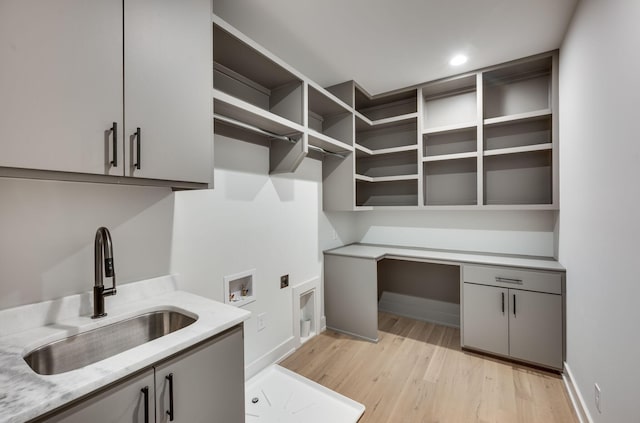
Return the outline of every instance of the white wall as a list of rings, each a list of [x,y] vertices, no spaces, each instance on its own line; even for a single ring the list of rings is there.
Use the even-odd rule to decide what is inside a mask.
[[[637,267],[640,248],[640,144],[638,138],[638,128],[640,97],[640,65],[639,42],[640,2],[636,0],[583,0],[579,5],[561,49],[560,74],[560,141],[561,197],[559,259],[567,269],[567,363],[572,372],[594,422],[640,422],[640,330],[638,326],[640,322],[640,280]],[[602,413],[597,412],[594,403],[594,382],[602,388]]]
[[[359,212],[357,219],[357,236],[360,242],[422,247],[429,248],[498,253],[549,256],[555,256],[554,233],[557,213],[551,211],[376,211],[374,212]]]
[[[215,146],[215,189],[207,191],[188,191],[176,193],[172,271],[181,274],[184,289],[224,302],[223,283],[224,276],[256,268],[255,289],[258,300],[244,307],[252,312],[252,317],[245,325],[245,361],[249,374],[272,362],[294,347],[293,331],[292,286],[320,276],[322,269],[322,249],[353,241],[351,215],[345,214],[325,215],[322,211],[322,164],[319,160],[305,159],[294,174],[269,175],[269,148],[244,132],[230,131],[216,127]],[[266,329],[257,332],[256,314],[266,313]],[[280,275],[289,274],[290,288],[280,289]],[[233,137],[240,137],[249,141],[242,141]],[[338,236],[334,240],[334,228]]]
[[[0,298],[0,309],[57,298],[68,295],[91,291],[94,281],[94,254],[93,245],[96,229],[100,226],[107,226],[112,234],[115,267],[118,284],[168,274],[170,264],[173,211],[173,196],[169,188],[140,187],[113,185],[0,178]]]

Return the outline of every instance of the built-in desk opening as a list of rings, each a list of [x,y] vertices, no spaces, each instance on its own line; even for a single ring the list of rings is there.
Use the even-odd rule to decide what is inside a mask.
[[[449,326],[460,327],[460,266],[390,259],[383,259],[378,262],[378,306],[379,310],[420,320],[427,321]]]

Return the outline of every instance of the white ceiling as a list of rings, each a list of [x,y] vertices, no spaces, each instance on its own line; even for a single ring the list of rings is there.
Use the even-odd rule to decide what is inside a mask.
[[[372,95],[555,49],[559,47],[578,0],[307,0],[214,0],[214,12],[232,25],[322,86],[327,86],[354,79]],[[470,59],[465,65],[454,68],[447,63],[455,53],[465,53]]]

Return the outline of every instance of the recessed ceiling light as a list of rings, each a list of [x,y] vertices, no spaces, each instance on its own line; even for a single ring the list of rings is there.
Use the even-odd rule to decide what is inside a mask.
[[[467,62],[468,59],[467,56],[460,54],[456,55],[455,55],[449,62],[451,66],[459,66]]]

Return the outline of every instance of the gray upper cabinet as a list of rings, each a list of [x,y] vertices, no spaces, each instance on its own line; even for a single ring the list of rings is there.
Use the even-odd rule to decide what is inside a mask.
[[[3,173],[21,171],[20,176],[68,180],[71,171],[74,180],[116,182],[121,180],[102,176],[121,176],[191,183],[209,183],[212,179],[213,155],[213,129],[210,91],[212,86],[211,5],[210,0],[190,0],[181,2],[140,0],[86,2],[78,0],[6,0],[0,5],[0,53],[4,60],[0,72],[0,140],[2,147],[0,162]],[[53,171],[66,173],[38,173],[33,171]]]
[[[213,107],[211,99],[212,75],[212,47],[211,0],[172,1],[168,0],[125,0],[124,9],[125,131],[124,147],[125,155],[125,176],[207,183],[212,180]]]
[[[114,139],[122,141],[123,98],[122,62],[123,46],[122,19],[122,2],[115,0],[92,2],[80,0],[3,0],[0,4],[0,55],[2,62],[0,69],[0,142],[2,146],[0,166],[4,167],[77,172],[105,175],[123,175],[122,147],[117,145],[116,166],[110,163],[114,158]],[[117,125],[116,135],[109,131],[115,121]]]

